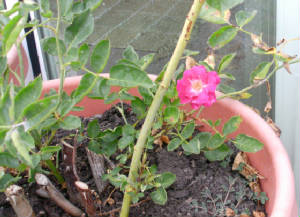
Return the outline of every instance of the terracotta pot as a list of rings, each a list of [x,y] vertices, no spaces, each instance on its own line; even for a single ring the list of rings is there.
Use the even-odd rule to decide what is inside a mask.
[[[13,71],[15,71],[20,75],[19,59],[17,49],[15,45],[14,45],[7,54],[7,63]],[[22,45],[21,48],[21,52],[23,59],[22,58],[24,69],[24,76],[26,79],[26,76],[28,72],[28,59],[25,51]],[[18,85],[19,83],[15,76],[12,74],[9,75],[9,80],[12,80],[14,84]]]
[[[266,205],[267,212],[269,217],[297,217],[297,208],[295,196],[294,177],[289,159],[283,145],[280,140],[266,122],[256,113],[252,109],[236,100],[228,99],[221,99],[210,107],[203,110],[202,116],[208,119],[215,120],[221,118],[223,123],[224,122],[234,115],[239,115],[242,117],[243,121],[237,133],[245,133],[258,139],[264,144],[263,150],[253,154],[248,154],[251,163],[266,179],[261,181],[263,191],[267,193],[269,200]],[[77,112],[73,112],[73,114],[87,117],[96,114],[101,114],[111,106],[104,104],[102,100],[94,100],[86,98],[78,106],[84,106],[84,111]],[[65,90],[69,93],[78,86],[81,77],[72,77],[65,80]],[[43,93],[47,92],[52,88],[58,89],[59,84],[59,80],[53,80],[44,82]],[[132,93],[137,94],[137,90],[132,90]],[[187,106],[185,109],[189,109]]]

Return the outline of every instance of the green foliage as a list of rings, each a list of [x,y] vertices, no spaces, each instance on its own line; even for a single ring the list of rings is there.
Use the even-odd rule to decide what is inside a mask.
[[[173,151],[177,149],[182,143],[182,142],[179,138],[175,138],[171,140],[167,147],[168,151]]]
[[[241,117],[239,116],[234,116],[229,119],[231,120],[229,120],[224,124],[223,128],[222,132],[223,130],[223,135],[225,135],[225,136],[234,132],[238,129],[239,126],[242,121]]]
[[[41,44],[44,51],[51,55],[56,56],[58,55],[58,53],[56,45],[56,38],[54,37],[48,37],[50,38],[45,38],[41,40]],[[60,47],[60,51],[63,55],[66,51],[66,48],[64,42],[61,40],[59,40]]]
[[[250,82],[253,83],[256,81],[258,81],[264,79],[267,75],[273,63],[274,62],[263,62],[259,64],[251,74],[250,77]]]
[[[204,152],[205,157],[209,160],[212,161],[217,161],[224,160],[226,156],[230,153],[230,151],[229,147],[224,144],[222,145],[216,149],[207,151]]]
[[[110,44],[109,40],[102,40],[96,45],[92,53],[91,60],[91,66],[93,70],[97,73],[98,73],[102,72],[104,68],[107,63],[110,53]]]
[[[88,38],[89,35],[93,32],[94,28],[94,19],[92,15],[89,10],[75,16],[71,25],[66,28],[65,35],[65,40],[64,40],[68,46],[68,50],[70,47],[74,47],[78,45]]]
[[[226,55],[221,59],[218,69],[218,73],[220,73],[226,68],[227,68],[232,61],[236,55],[236,53],[232,53],[227,55]]]
[[[235,16],[237,25],[241,27],[242,27],[252,21],[252,20],[255,16],[257,13],[257,11],[255,10],[251,12],[249,12],[241,10],[242,11],[237,12]]]
[[[208,40],[208,45],[213,48],[216,49],[220,49],[232,40],[234,39],[238,32],[238,29],[235,28],[231,26],[224,26],[222,27],[211,35]]]
[[[179,117],[180,113],[179,115],[179,109],[177,107],[173,106],[171,106],[167,107],[164,111],[164,121],[165,121],[170,124],[174,124],[178,122]]]
[[[216,9],[220,11],[224,11],[232,8],[244,2],[244,0],[207,0],[207,4]]]
[[[254,138],[246,135],[244,134],[239,134],[235,139],[233,142],[236,147],[240,150],[246,152],[256,152],[262,149],[263,148],[263,144],[261,142]]]
[[[165,205],[165,204],[167,201],[167,194],[166,190],[162,187],[159,188],[155,190],[156,191],[151,192],[150,196],[154,203],[158,204],[159,205]]]
[[[196,137],[194,138],[187,143],[183,143],[182,146],[183,150],[189,154],[200,154],[200,150],[201,146],[200,147],[200,142]]]
[[[110,77],[109,81],[110,85],[114,85],[124,87],[135,87],[139,86],[147,88],[152,88],[153,84],[152,80],[147,76],[146,72],[143,71],[130,65],[125,65],[119,64],[121,65],[116,65],[111,68],[110,73]]]

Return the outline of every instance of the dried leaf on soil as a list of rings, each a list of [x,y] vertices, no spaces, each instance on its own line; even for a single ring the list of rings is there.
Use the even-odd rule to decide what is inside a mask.
[[[265,214],[263,212],[253,211],[253,217],[265,217]]]
[[[235,213],[233,209],[232,211],[232,209],[227,207],[226,210],[226,216],[229,217],[235,216]]]
[[[249,164],[249,161],[247,155],[243,152],[239,152],[236,156],[234,162],[232,166],[232,170],[239,170],[239,172],[242,175],[246,178],[249,179],[255,175],[256,176],[260,179],[264,179],[265,178],[261,175],[259,173],[256,169]],[[241,170],[238,169],[240,168],[240,164],[244,165],[243,166]]]

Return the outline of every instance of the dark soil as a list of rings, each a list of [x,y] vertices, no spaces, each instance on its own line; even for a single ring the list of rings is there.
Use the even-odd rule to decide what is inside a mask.
[[[257,201],[253,200],[253,193],[248,185],[248,181],[243,178],[239,173],[231,170],[231,166],[236,152],[234,152],[224,162],[209,162],[202,154],[186,156],[179,150],[176,152],[169,152],[164,148],[158,147],[148,153],[150,164],[156,164],[159,173],[168,171],[176,174],[176,180],[174,184],[167,189],[168,195],[168,203],[164,206],[156,205],[151,200],[147,200],[147,194],[139,206],[132,207],[130,211],[130,217],[173,217],[188,216],[199,217],[226,216],[225,212],[226,208],[230,208],[235,211],[236,216],[242,213],[248,213],[250,217],[253,210],[264,211],[264,206],[261,206]],[[63,210],[58,207],[51,200],[42,198],[36,195],[37,185],[33,183],[28,185],[25,178],[18,183],[24,188],[32,206],[36,214],[41,217],[70,217]],[[97,192],[85,149],[89,140],[85,139],[78,144],[76,164],[78,175],[82,181],[88,184],[90,188]],[[115,190],[113,186],[109,185],[98,199],[95,193],[95,204],[99,212],[104,213],[121,207],[123,194],[122,192]],[[100,116],[96,116],[92,118],[83,120],[85,127],[90,120],[98,118],[101,130],[125,124],[117,108],[112,108]],[[0,217],[14,217],[16,216],[9,204],[5,199],[5,195],[0,192]],[[135,123],[137,119],[129,106],[124,104],[124,108],[126,119],[130,124]],[[71,131],[59,130],[52,144],[58,144],[60,139],[71,134],[75,135],[77,131]],[[61,189],[65,196],[80,208],[80,204],[68,195],[66,189]],[[105,216],[119,216],[118,211]],[[111,198],[110,203],[104,203],[111,193]],[[74,138],[68,138],[67,142],[74,142]],[[55,183],[55,179],[51,176],[51,180]],[[60,169],[64,169],[63,163]],[[62,188],[58,184],[57,188]]]

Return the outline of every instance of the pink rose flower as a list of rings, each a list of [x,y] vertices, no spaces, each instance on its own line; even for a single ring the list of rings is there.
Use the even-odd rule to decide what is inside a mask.
[[[177,81],[177,87],[178,95],[180,99],[180,103],[183,104],[190,103],[193,109],[197,109],[202,105],[206,107],[211,106],[216,100],[216,95],[215,93],[217,85],[220,83],[220,79],[216,71],[207,72],[205,66],[195,66],[190,69],[185,71],[184,70],[183,78]]]

